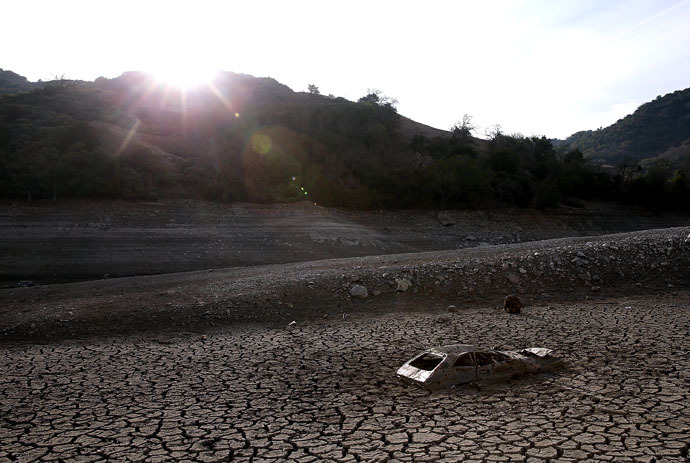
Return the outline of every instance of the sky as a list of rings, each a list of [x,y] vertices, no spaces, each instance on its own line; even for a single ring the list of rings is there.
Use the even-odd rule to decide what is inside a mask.
[[[32,80],[57,78],[92,80],[100,76],[115,77],[126,71],[145,70],[178,81],[199,79],[216,69],[274,78],[296,91],[306,91],[308,84],[316,84],[322,93],[356,100],[375,88],[398,101],[398,112],[417,121],[446,130],[469,113],[479,137],[499,126],[504,133],[565,138],[576,131],[608,126],[657,96],[690,87],[690,0],[561,0],[349,1],[254,0],[248,1],[63,0],[55,1],[23,0],[3,3],[0,33],[0,68],[12,70]]]

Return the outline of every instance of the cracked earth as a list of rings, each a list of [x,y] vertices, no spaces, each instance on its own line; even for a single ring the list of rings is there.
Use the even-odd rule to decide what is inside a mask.
[[[305,320],[280,328],[254,324],[240,324],[203,333],[149,334],[52,342],[48,344],[18,343],[0,346],[0,461],[238,461],[242,462],[471,461],[580,461],[687,462],[690,437],[690,328],[687,303],[690,290],[653,295],[529,306],[515,317],[487,305],[467,306],[456,312],[359,313],[328,320]],[[551,348],[564,358],[567,368],[557,374],[532,376],[476,389],[464,386],[433,393],[397,381],[394,371],[407,359],[427,346],[460,342],[511,349],[537,345]]]

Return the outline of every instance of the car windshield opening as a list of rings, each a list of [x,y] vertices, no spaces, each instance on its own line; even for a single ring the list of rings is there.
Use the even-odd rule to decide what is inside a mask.
[[[474,361],[473,363],[472,356],[468,353],[459,356],[454,364],[454,367],[467,367],[474,366]]]
[[[485,366],[494,364],[509,360],[509,357],[499,353],[477,353],[475,354],[477,361],[478,366]]]
[[[410,361],[410,366],[414,367],[421,370],[430,371],[437,367],[443,359],[443,357],[436,354],[426,353],[421,355],[415,359],[411,362]]]

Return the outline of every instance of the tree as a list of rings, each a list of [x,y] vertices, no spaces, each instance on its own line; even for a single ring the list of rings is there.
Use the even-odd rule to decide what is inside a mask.
[[[468,156],[458,155],[449,158],[438,160],[429,167],[426,172],[426,184],[440,204],[443,209],[450,203],[454,205],[478,205],[489,193],[489,173],[482,169],[475,160]]]
[[[468,114],[464,114],[462,120],[455,123],[451,130],[454,135],[462,139],[467,139],[471,138],[472,134],[476,127],[472,123],[472,117]]]
[[[357,103],[363,103],[374,104],[397,112],[397,108],[398,100],[383,94],[381,90],[377,89],[368,89],[367,94],[359,99]]]
[[[576,148],[564,154],[563,163],[576,166],[584,166],[585,162],[583,153],[578,149],[580,148]]]
[[[501,125],[499,124],[494,124],[494,125],[490,127],[485,130],[485,136],[490,139],[490,140],[495,141],[499,140],[503,135],[503,131]]]
[[[308,86],[308,90],[310,94],[318,95],[320,94],[320,90],[319,89],[316,85],[312,84],[309,84]]]

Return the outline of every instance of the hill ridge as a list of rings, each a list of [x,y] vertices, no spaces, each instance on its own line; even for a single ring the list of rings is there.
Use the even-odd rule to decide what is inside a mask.
[[[636,163],[648,158],[657,158],[670,160],[677,159],[690,155],[690,88],[671,92],[643,104],[632,113],[606,128],[576,132],[562,142],[572,148],[576,148],[582,151],[587,158],[608,163]]]

